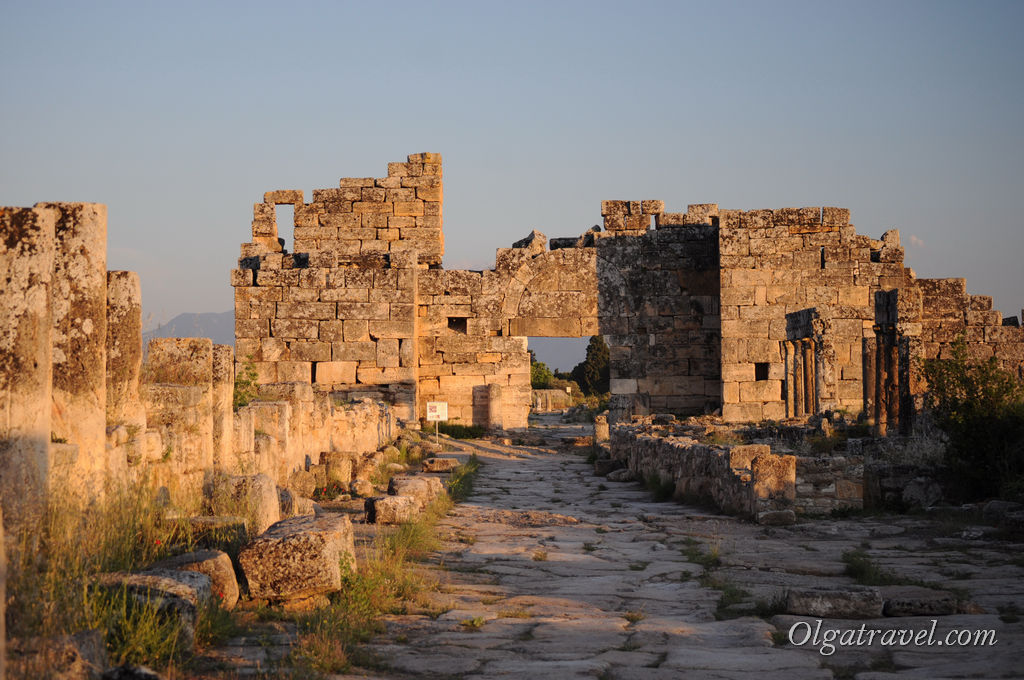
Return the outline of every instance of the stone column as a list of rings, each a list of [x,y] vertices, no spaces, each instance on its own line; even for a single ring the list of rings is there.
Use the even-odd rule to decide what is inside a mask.
[[[71,474],[92,475],[104,472],[106,436],[106,388],[107,284],[106,253],[107,209],[103,204],[83,203],[45,203],[38,206],[56,209],[58,214],[55,229],[54,283],[51,298],[53,318],[53,390],[52,429],[55,436],[78,446],[78,460]]]
[[[109,271],[107,275],[106,398],[106,421],[109,426],[125,425],[130,428],[145,430],[145,414],[139,395],[139,386],[142,364],[142,305],[140,281],[137,273],[129,271]]]
[[[804,383],[804,389],[805,393],[804,397],[805,411],[808,415],[814,415],[817,411],[817,405],[815,385],[816,379],[814,343],[810,340],[806,340],[802,343],[803,349]]]
[[[488,392],[488,418],[487,427],[490,429],[503,429],[504,425],[503,410],[503,393],[502,386],[497,384],[491,384],[487,386]]]
[[[230,345],[213,345],[212,370],[213,393],[212,397],[213,421],[213,463],[215,467],[224,468],[234,461],[233,450],[234,416],[233,411],[234,377],[234,351]]]
[[[786,417],[791,418],[796,417],[795,404],[795,389],[794,389],[796,373],[795,368],[793,343],[787,340],[782,342],[784,354],[785,370],[785,387]]]
[[[875,413],[876,373],[876,339],[872,337],[863,338],[862,351],[863,409],[869,425],[873,425],[876,421]]]
[[[13,533],[25,523],[37,516],[44,504],[51,432],[52,367],[51,351],[53,326],[50,307],[51,285],[55,247],[55,210],[36,208],[0,208],[0,279],[6,283],[0,299],[0,446],[0,500],[4,500],[4,518]]]

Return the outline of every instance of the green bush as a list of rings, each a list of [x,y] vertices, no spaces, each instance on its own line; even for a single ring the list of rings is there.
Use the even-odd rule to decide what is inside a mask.
[[[441,422],[437,424],[439,432],[456,439],[474,439],[482,437],[486,432],[485,427],[474,425],[463,425],[445,422]]]
[[[949,489],[961,496],[961,500],[976,500],[996,495],[1007,498],[1024,496],[1024,385],[1012,374],[999,368],[994,357],[984,362],[969,362],[967,355],[967,344],[962,336],[953,346],[953,358],[924,362],[924,373],[928,383],[927,404],[937,424],[946,435],[948,442],[944,461],[950,478]]]
[[[257,380],[258,376],[253,362],[252,355],[249,355],[235,379],[233,398],[233,407],[235,411],[245,406],[256,398],[257,394],[258,386]]]

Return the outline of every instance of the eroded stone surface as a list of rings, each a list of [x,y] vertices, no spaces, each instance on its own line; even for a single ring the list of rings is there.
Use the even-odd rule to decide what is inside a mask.
[[[244,548],[239,556],[239,561],[245,573],[251,595],[258,599],[285,600],[303,599],[326,594],[340,589],[342,584],[342,564],[355,571],[355,554],[352,527],[347,515],[333,514],[319,517],[305,516],[281,520]]]

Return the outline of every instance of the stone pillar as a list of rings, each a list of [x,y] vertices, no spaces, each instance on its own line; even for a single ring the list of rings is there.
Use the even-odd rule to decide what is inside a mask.
[[[899,377],[899,367],[898,347],[894,344],[886,346],[886,370],[887,376],[886,387],[886,405],[888,426],[891,430],[898,431],[900,422]]]
[[[140,400],[139,391],[142,363],[142,305],[140,281],[137,273],[129,271],[109,271],[107,276],[106,395],[106,421],[108,426],[126,425],[131,428],[145,429],[145,413]]]
[[[815,386],[816,381],[815,358],[814,345],[813,341],[805,340],[802,344],[803,355],[804,381],[804,404],[806,415],[813,415],[817,412],[816,393]]]
[[[107,206],[90,203],[45,203],[38,206],[56,209],[54,273],[51,301],[53,317],[53,386],[52,429],[55,436],[78,446],[78,459],[73,474],[90,476],[104,473],[105,464],[106,428],[106,389],[107,283],[106,254]]]
[[[233,411],[234,379],[234,351],[230,345],[213,345],[212,374],[213,393],[212,398],[213,420],[213,463],[215,467],[224,468],[234,461],[233,450],[234,416]]]
[[[887,411],[885,405],[886,394],[885,387],[887,377],[885,355],[885,342],[883,336],[876,336],[875,375],[875,398],[874,403],[875,435],[880,436],[885,436],[887,431]]]
[[[503,410],[503,393],[502,386],[497,384],[491,384],[487,386],[488,392],[488,418],[487,427],[490,429],[503,429],[504,425]]]
[[[4,500],[4,519],[13,533],[25,523],[37,516],[44,503],[48,468],[48,454],[51,436],[52,368],[51,352],[53,327],[50,307],[51,285],[55,247],[55,211],[38,208],[0,208],[0,280],[5,282],[4,293],[0,297],[0,407],[4,416],[0,419],[0,500]]]
[[[785,384],[786,418],[793,418],[797,416],[796,405],[796,373],[794,345],[792,341],[783,341],[786,383]]]
[[[799,342],[792,342],[793,354],[793,412],[794,417],[798,417],[803,414],[802,407],[803,378],[802,373],[802,354],[799,349]]]
[[[873,425],[876,421],[875,415],[876,369],[876,339],[872,337],[863,338],[862,351],[863,409],[869,425]]]

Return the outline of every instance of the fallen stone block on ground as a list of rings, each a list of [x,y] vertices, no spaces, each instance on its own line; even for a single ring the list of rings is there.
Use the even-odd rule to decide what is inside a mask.
[[[347,515],[331,514],[319,517],[307,516],[292,518],[278,522],[244,548],[239,555],[239,560],[249,585],[250,594],[256,599],[289,600],[312,598],[339,590],[342,585],[342,563],[355,572],[356,567],[352,526]]]
[[[786,610],[789,614],[830,618],[849,618],[853,619],[870,618],[880,618],[883,614],[883,599],[877,588],[851,587],[844,589],[792,589],[787,593]]]
[[[191,650],[195,641],[195,633],[200,609],[208,604],[211,597],[211,578],[205,574],[194,571],[181,571],[173,569],[158,568],[136,573],[116,572],[99,574],[93,584],[114,593],[123,588],[128,597],[137,604],[154,606],[159,614],[177,618],[181,632],[180,642],[185,650]]]
[[[233,609],[239,600],[239,589],[232,562],[227,554],[218,550],[202,550],[178,555],[161,561],[154,565],[154,568],[197,572],[207,575],[211,582],[212,597],[223,608],[229,611]]]
[[[398,524],[415,520],[421,509],[420,503],[414,497],[402,495],[390,495],[367,498],[365,502],[366,522],[373,524]]]
[[[449,472],[457,468],[460,464],[459,460],[455,458],[430,457],[422,461],[422,471],[429,473],[440,473]]]

